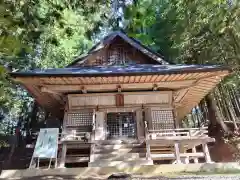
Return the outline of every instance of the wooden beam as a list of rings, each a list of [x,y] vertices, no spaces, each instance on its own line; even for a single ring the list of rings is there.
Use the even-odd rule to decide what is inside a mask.
[[[41,87],[40,91],[41,89],[41,93],[42,92],[54,94],[62,96],[61,95],[61,93],[54,91],[51,90],[45,87]]]
[[[62,94],[58,92],[54,91],[51,90],[46,88],[47,87],[41,87],[40,91],[45,93],[49,93],[52,94],[53,97],[62,105],[64,105],[64,98]]]
[[[184,158],[189,157],[187,158],[193,159],[197,157],[199,158],[200,157],[204,157],[204,153],[200,152],[196,153],[179,153],[180,158]],[[160,154],[162,153],[157,154],[153,153],[151,155],[152,159],[159,159],[163,158],[161,159],[168,158],[173,158],[171,159],[175,158],[175,156],[174,152],[170,153],[162,154],[164,153]]]
[[[121,84],[121,88],[122,90],[126,90],[131,89],[129,90],[140,89],[152,89],[154,84],[156,84],[157,87],[162,88],[177,89],[182,88],[186,88],[192,86],[195,82],[195,80],[188,80],[184,81],[169,82],[151,83],[137,83]],[[62,92],[81,91],[82,89],[80,85],[71,85],[67,84],[65,85],[44,85],[45,88],[52,91]],[[92,91],[111,90],[117,90],[117,88],[115,88],[119,86],[119,84],[98,84],[94,85],[83,85],[86,90],[88,91]]]

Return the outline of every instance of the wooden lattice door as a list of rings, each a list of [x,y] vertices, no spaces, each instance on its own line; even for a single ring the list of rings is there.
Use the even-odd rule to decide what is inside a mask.
[[[108,113],[107,116],[107,138],[110,139],[117,139],[132,138],[136,138],[137,133],[136,132],[136,123],[135,116],[133,112],[125,112],[123,113]]]

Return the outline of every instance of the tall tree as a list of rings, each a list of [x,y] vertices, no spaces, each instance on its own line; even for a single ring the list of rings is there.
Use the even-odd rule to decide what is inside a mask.
[[[87,50],[92,44],[92,40],[91,38],[94,32],[99,31],[99,27],[101,27],[105,20],[107,21],[110,4],[109,3],[95,0],[89,1],[70,1],[62,0],[54,2],[51,2],[47,0],[44,0],[39,3],[37,10],[38,15],[42,21],[43,25],[42,30],[39,41],[39,45],[41,53],[41,57],[39,58],[38,65],[45,68],[50,67],[63,67],[70,63],[73,60],[74,56],[81,54]]]
[[[89,48],[92,43],[92,35],[97,32],[104,22],[108,20],[110,8],[110,1],[91,0],[87,1],[83,0],[77,1],[58,0],[54,1],[44,0],[18,0],[12,1],[4,0],[0,2],[0,26],[1,30],[0,43],[0,84],[1,88],[0,93],[0,115],[4,111],[5,116],[10,111],[18,112],[20,117],[21,112],[27,112],[28,110],[24,111],[25,105],[29,102],[34,102],[31,100],[29,101],[29,96],[21,87],[11,82],[4,67],[11,67],[10,70],[24,70],[36,68],[64,67],[73,60],[74,57],[82,53]],[[24,119],[32,119],[27,117]]]
[[[139,0],[127,8],[124,18],[128,20],[127,32],[133,36],[141,39],[146,44],[155,48],[155,50],[164,55],[167,60],[173,63],[202,64],[221,64],[239,66],[240,62],[240,25],[239,21],[240,15],[239,10],[240,6],[239,2],[222,0],[210,0],[200,1],[194,0],[190,1],[180,0],[165,1],[159,0],[150,1],[146,0]],[[223,129],[227,131],[226,126],[222,123],[223,119],[219,112],[220,104],[215,102],[220,96],[209,94],[207,101],[210,106],[209,111],[213,111],[211,118],[216,118],[215,121],[221,124]],[[239,84],[239,70],[237,67],[231,76],[224,81],[230,85],[230,86],[235,87]],[[227,96],[229,101],[230,96]]]

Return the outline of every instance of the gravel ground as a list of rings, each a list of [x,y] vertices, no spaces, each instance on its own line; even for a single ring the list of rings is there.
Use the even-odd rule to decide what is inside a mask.
[[[184,175],[168,177],[164,176],[150,177],[145,178],[139,175],[140,176],[132,176],[132,178],[114,178],[110,180],[114,180],[155,180],[240,180],[240,174],[235,174],[237,175]],[[20,178],[22,180],[104,180],[108,178],[91,177],[79,178],[78,178],[70,176],[34,176],[36,177]],[[9,178],[12,180],[17,180],[15,179]],[[0,178],[0,180],[4,180],[2,179]],[[16,179],[19,180],[19,178]],[[8,179],[3,179],[6,180]]]
[[[140,177],[134,177],[128,179],[130,180],[240,180],[240,175],[204,175],[197,175],[199,176],[193,175],[187,175],[187,176],[169,177],[150,177],[146,178]],[[64,177],[60,176],[56,177],[43,176],[41,177],[21,178],[21,180],[76,180],[75,178],[71,177]],[[98,178],[82,178],[85,180],[101,180]],[[123,180],[128,180],[126,179],[120,179]],[[79,180],[82,179],[81,177]],[[15,178],[11,179],[12,180]],[[117,178],[116,180],[118,180]]]
[[[149,180],[240,180],[240,175],[180,175],[182,176],[172,177],[154,177],[148,178],[134,177],[131,179],[136,180],[146,180],[144,179]]]
[[[189,176],[182,176],[168,179],[171,180],[169,179],[174,180],[178,180],[176,179],[183,180],[240,180],[240,175],[206,175],[202,176],[204,175],[196,176],[191,176],[187,175]]]

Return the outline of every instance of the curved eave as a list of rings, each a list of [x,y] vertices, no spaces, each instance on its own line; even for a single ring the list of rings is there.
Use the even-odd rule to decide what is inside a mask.
[[[132,75],[130,76],[147,75],[159,75],[174,74],[185,73],[208,72],[223,71],[225,70],[230,72],[232,68],[224,66],[216,65],[209,66],[211,65],[157,65],[137,64],[139,65],[119,66],[96,66],[92,67],[70,68],[49,69],[41,70],[37,70],[22,72],[13,72],[9,74],[13,77],[102,77],[106,76],[110,77],[119,76]]]
[[[194,66],[179,70],[174,66],[176,68],[161,69],[160,71],[157,66],[151,69],[143,68],[149,66],[140,66],[140,69],[135,69],[131,68],[131,73],[125,68],[114,67],[116,71],[109,73],[109,68],[95,67],[98,71],[84,73],[85,72],[83,68],[79,71],[72,73],[67,72],[74,69],[61,69],[62,73],[58,75],[59,71],[54,70],[54,74],[51,70],[44,73],[37,72],[17,73],[11,73],[13,78],[25,86],[28,91],[35,97],[39,104],[49,109],[59,109],[64,108],[64,99],[66,94],[73,93],[117,92],[119,87],[120,87],[122,91],[151,91],[157,87],[157,90],[168,89],[174,92],[174,104],[176,111],[176,115],[177,119],[181,119],[190,112],[192,108],[198,104],[202,98],[208,94],[222,79],[230,73],[229,67],[213,66],[205,68],[202,66]],[[114,69],[112,66],[111,68],[112,72]]]

